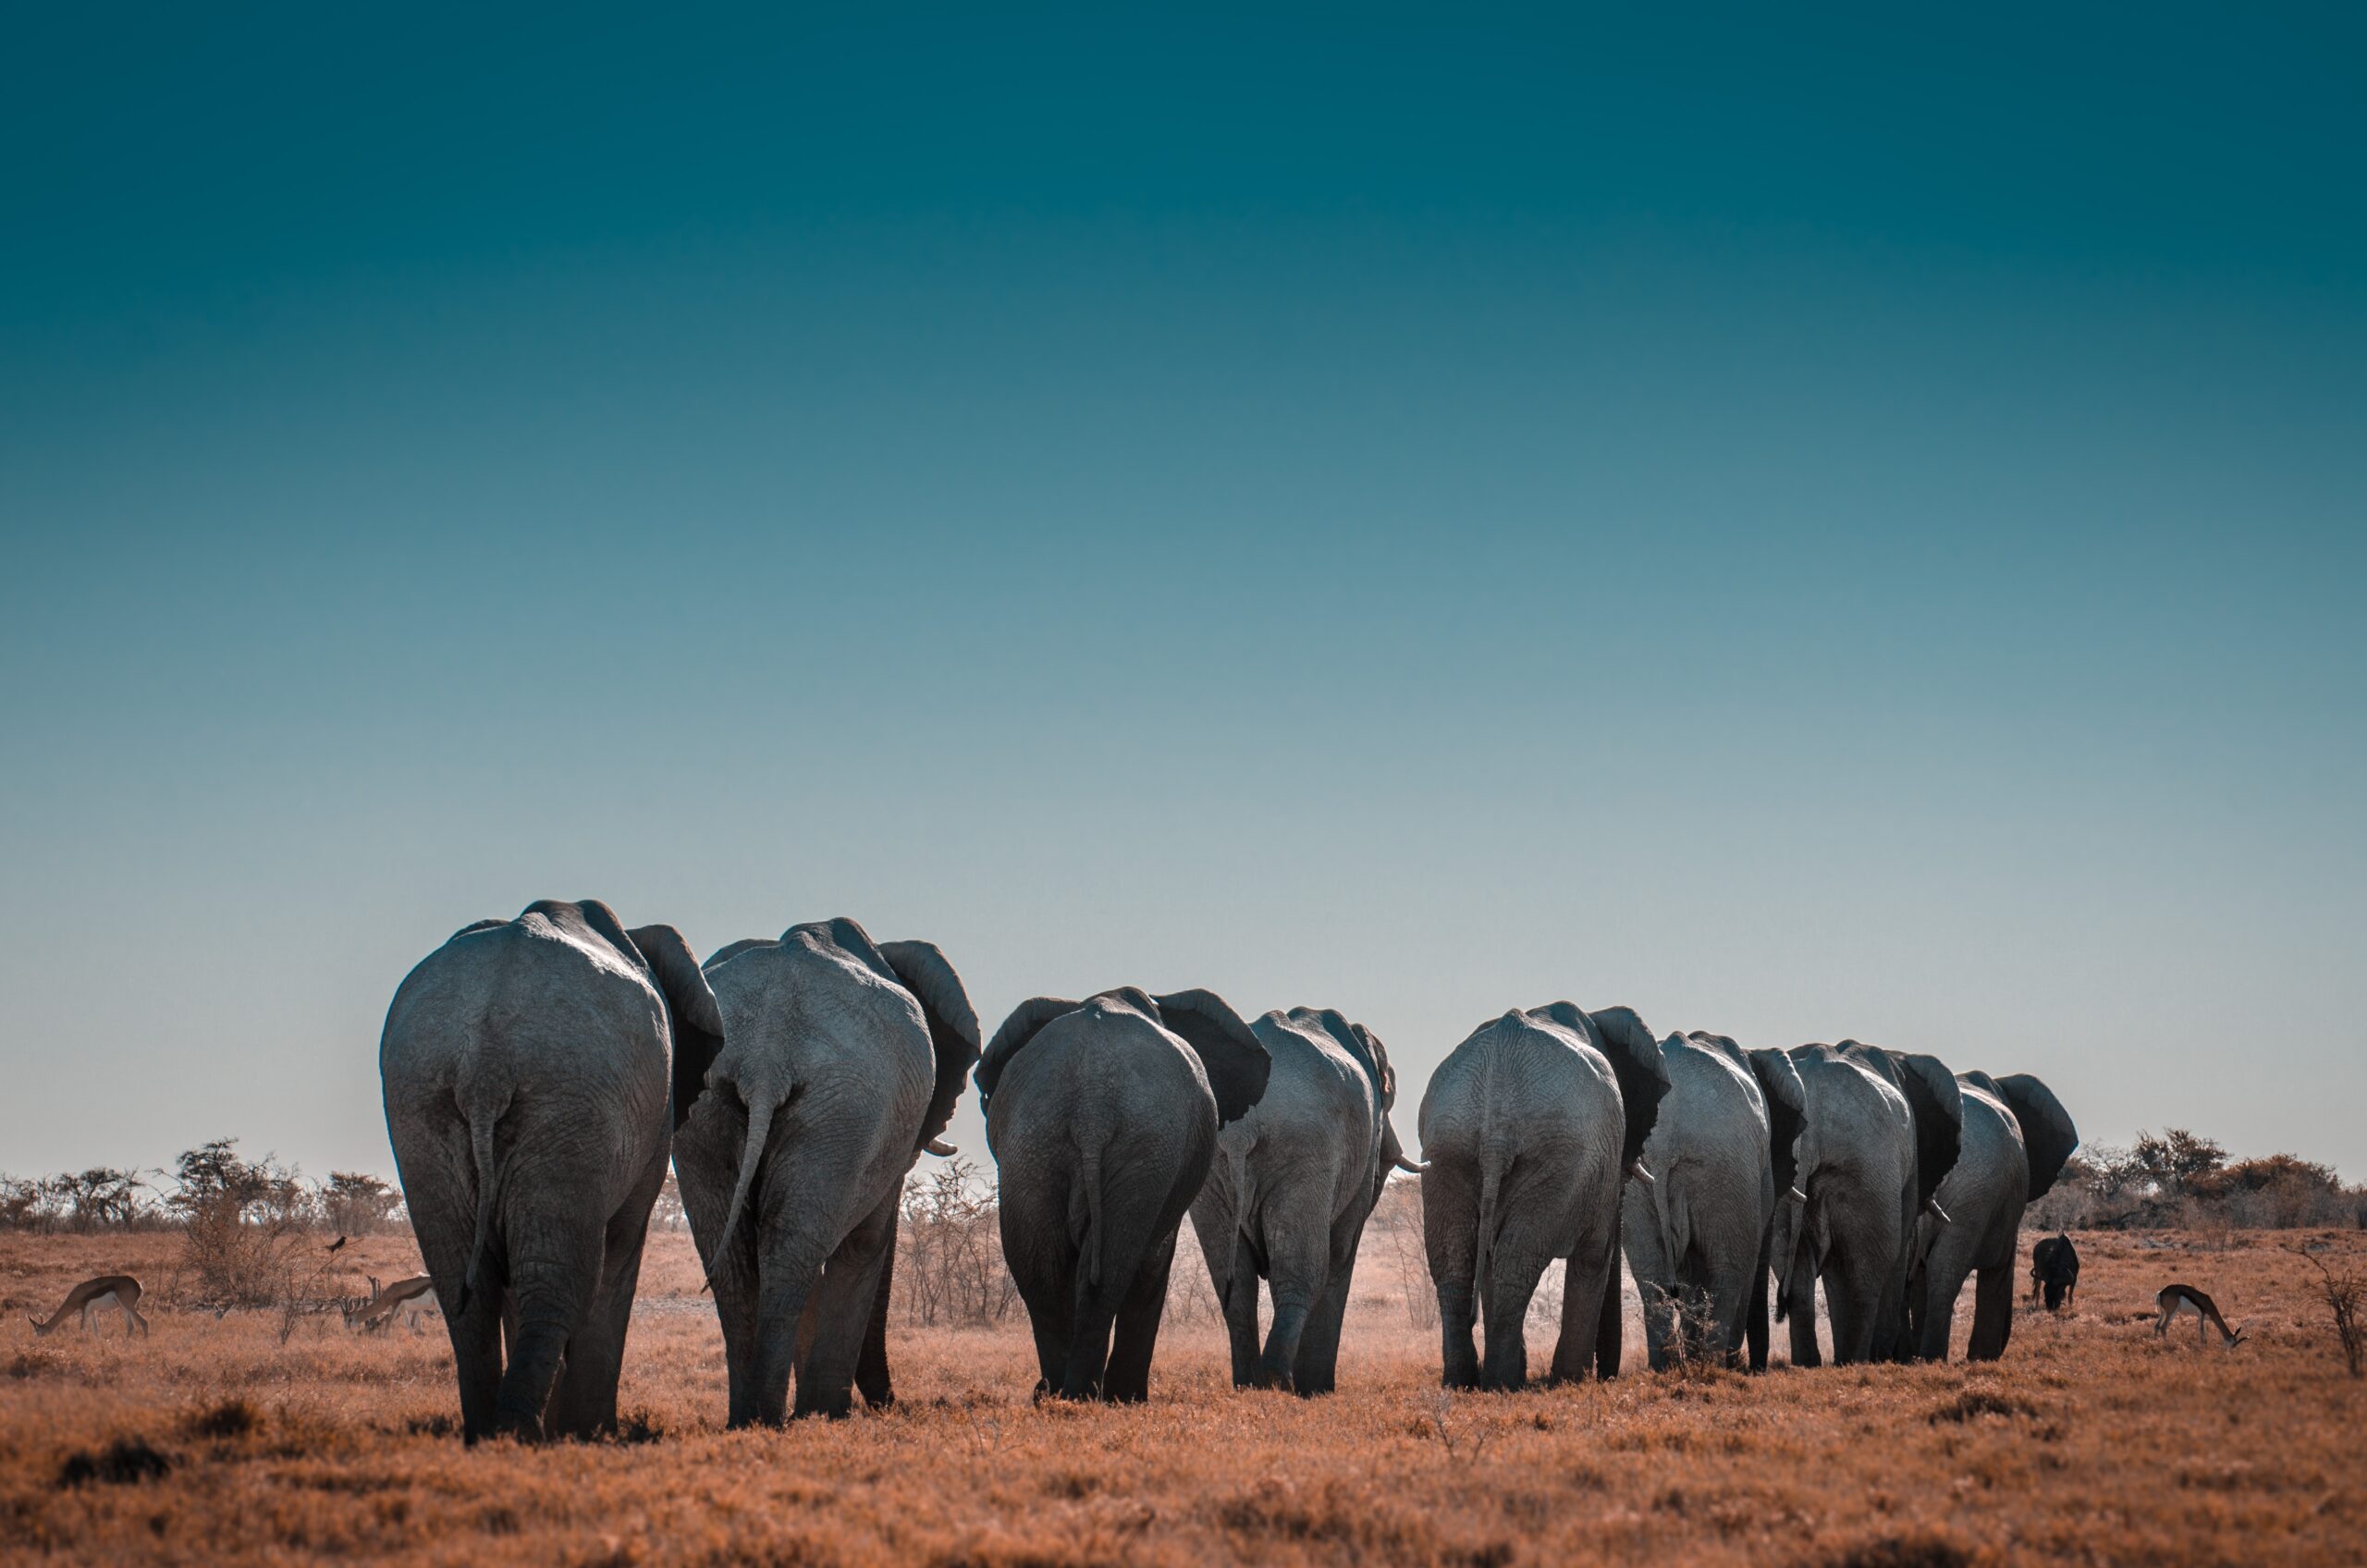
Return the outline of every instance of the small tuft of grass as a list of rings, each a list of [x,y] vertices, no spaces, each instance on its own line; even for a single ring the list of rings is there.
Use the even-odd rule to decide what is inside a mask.
[[[233,1396],[211,1406],[190,1412],[182,1424],[184,1432],[192,1438],[236,1439],[251,1434],[263,1427],[263,1414],[246,1399]]]
[[[1925,1417],[1930,1424],[1964,1423],[1988,1416],[2014,1417],[2038,1415],[2036,1407],[2025,1400],[1983,1389],[1965,1390],[1953,1400],[1932,1409]]]
[[[62,1464],[55,1486],[63,1490],[94,1483],[108,1485],[130,1484],[165,1477],[173,1467],[174,1460],[138,1437],[119,1437],[100,1451],[79,1451],[68,1455]]]
[[[1831,1555],[1807,1560],[1811,1568],[1968,1568],[1974,1560],[1970,1551],[1948,1537],[1926,1531],[1910,1534],[1883,1537],[1848,1546]]]

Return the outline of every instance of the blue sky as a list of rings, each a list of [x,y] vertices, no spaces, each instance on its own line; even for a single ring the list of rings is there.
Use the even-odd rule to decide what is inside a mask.
[[[712,947],[833,913],[945,947],[990,1024],[1028,994],[1210,985],[1244,1010],[1335,1004],[1387,1039],[1412,1084],[1479,1021],[1560,997],[1771,1045],[1854,1035],[2051,1080],[2093,1141],[2174,1123],[2367,1171],[2367,102],[2356,12],[2183,7],[1605,18],[1562,10],[942,11],[874,6],[754,15],[70,12],[25,18],[0,68],[0,1170],[142,1164],[224,1133],[306,1166],[390,1170],[374,1080],[377,1025],[402,973],[460,924],[546,896],[595,897]]]

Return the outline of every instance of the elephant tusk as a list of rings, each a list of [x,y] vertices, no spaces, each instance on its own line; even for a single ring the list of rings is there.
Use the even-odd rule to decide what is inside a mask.
[[[1639,1158],[1628,1166],[1626,1173],[1648,1186],[1656,1185],[1655,1179],[1645,1165],[1643,1159]]]
[[[1784,1195],[1790,1202],[1805,1207],[1808,1202],[1807,1195],[1801,1188],[1796,1185],[1788,1188]]]
[[[958,1147],[940,1138],[932,1138],[924,1145],[925,1152],[938,1158],[950,1158],[958,1153]]]
[[[1952,1223],[1951,1216],[1939,1205],[1935,1196],[1927,1201],[1926,1208],[1929,1213],[1944,1225]]]
[[[1402,1153],[1394,1158],[1394,1165],[1397,1170],[1409,1173],[1418,1175],[1426,1173],[1429,1168],[1427,1162],[1419,1163],[1410,1161]]]

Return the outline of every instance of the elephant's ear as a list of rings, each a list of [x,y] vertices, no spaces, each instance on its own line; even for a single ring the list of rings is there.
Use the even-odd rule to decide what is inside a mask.
[[[2035,1200],[2050,1190],[2079,1144],[2077,1128],[2065,1107],[2041,1080],[2030,1074],[2014,1074],[1996,1080],[1997,1088],[2021,1127],[2030,1179],[2027,1199]]]
[[[959,975],[935,944],[923,941],[899,941],[883,944],[878,949],[921,1006],[936,1057],[937,1083],[914,1147],[923,1147],[945,1131],[970,1070],[980,1058],[980,1026]]]
[[[975,1073],[982,1102],[992,1096],[1000,1078],[1011,1059],[1051,1020],[1080,1009],[1079,1001],[1039,996],[1023,1002],[1012,1011],[985,1048]]]
[[[754,937],[737,940],[716,951],[701,966],[702,972],[710,974],[725,963],[743,953],[754,949],[777,946],[778,942],[769,938]]]
[[[1362,1024],[1351,1024],[1352,1030],[1364,1044],[1375,1068],[1384,1113],[1393,1109],[1397,1092],[1397,1083],[1383,1043]]]
[[[1792,1056],[1782,1049],[1764,1048],[1748,1052],[1748,1062],[1761,1089],[1769,1115],[1771,1163],[1779,1197],[1798,1182],[1798,1143],[1807,1123],[1807,1098],[1804,1084]]]
[[[1640,1158],[1647,1140],[1656,1121],[1659,1107],[1672,1084],[1659,1044],[1647,1025],[1631,1008],[1614,1007],[1589,1013],[1596,1035],[1618,1082],[1626,1121],[1622,1159],[1625,1168]]]
[[[1917,1135],[1919,1207],[1931,1201],[1960,1156],[1963,1115],[1961,1090],[1953,1072],[1936,1058],[1925,1054],[1885,1052],[1896,1065],[1898,1082],[1913,1114]]]
[[[653,925],[628,932],[630,948],[641,956],[668,1007],[673,1046],[672,1071],[673,1122],[678,1130],[686,1120],[724,1043],[724,1027],[718,1006],[702,971],[681,936],[671,925]]]
[[[1168,1030],[1184,1040],[1200,1059],[1216,1100],[1220,1128],[1242,1118],[1262,1099],[1271,1071],[1271,1053],[1224,999],[1201,988],[1154,997],[1159,1019]]]

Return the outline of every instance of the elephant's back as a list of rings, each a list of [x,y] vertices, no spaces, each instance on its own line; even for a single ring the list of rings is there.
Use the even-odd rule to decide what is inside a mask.
[[[1215,1147],[1217,1113],[1214,1096],[1196,1055],[1163,1030],[1134,1020],[1095,1019],[1080,1012],[1055,1021],[1011,1060],[987,1107],[988,1131],[999,1160],[1008,1160],[1020,1149],[1101,1147],[1120,1139],[1140,1139],[1145,1146]]]
[[[656,990],[623,957],[594,948],[531,913],[516,921],[464,930],[422,961],[398,988],[382,1034],[380,1064],[391,1096],[399,1081],[428,1080],[440,1084],[473,1073],[538,1074],[580,1080],[595,1089],[619,1083],[655,1084],[662,1096],[668,1071],[668,1013]]]
[[[1961,1136],[1958,1160],[1943,1180],[1934,1198],[1949,1214],[1969,1218],[1976,1213],[1996,1214],[2009,1209],[2017,1225],[2028,1185],[2027,1156],[2018,1124],[2004,1104],[1974,1084],[1963,1083]]]
[[[934,1080],[935,1055],[919,1003],[900,984],[830,949],[802,942],[784,942],[755,948],[715,967],[707,976],[726,1025],[722,1067],[759,1051],[773,1056],[801,1085],[859,1084],[866,1094],[910,1092],[925,1098]]]
[[[1417,1120],[1425,1160],[1466,1144],[1520,1133],[1528,1141],[1559,1139],[1595,1140],[1607,1131],[1615,1155],[1622,1133],[1622,1105],[1614,1075],[1601,1054],[1512,1013],[1469,1036],[1440,1066],[1426,1087]]]

